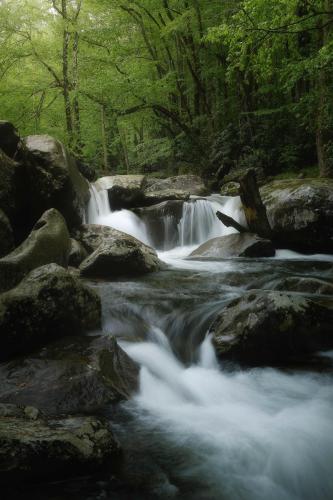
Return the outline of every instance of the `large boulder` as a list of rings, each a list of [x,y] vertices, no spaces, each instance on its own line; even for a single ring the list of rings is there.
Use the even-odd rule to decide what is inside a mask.
[[[275,255],[275,249],[271,241],[260,237],[252,233],[237,233],[211,239],[200,246],[190,254],[189,259],[222,259],[236,257],[270,257]]]
[[[163,264],[158,258],[155,250],[129,235],[112,228],[98,225],[84,225],[76,236],[88,251],[94,252],[80,264],[80,268],[81,274],[86,277],[108,277],[124,275],[137,275],[156,271],[162,268]]]
[[[147,228],[150,240],[155,248],[167,249],[166,244],[169,244],[170,249],[177,245],[178,237],[178,225],[182,217],[184,201],[180,200],[169,200],[161,203],[136,209],[135,212],[145,224]]]
[[[19,143],[20,143],[20,138],[15,127],[11,123],[6,121],[0,120],[0,148],[8,157],[13,158],[17,152]]]
[[[56,264],[51,264],[35,269],[15,288],[0,295],[0,360],[6,360],[15,355],[26,352],[30,352],[39,345],[44,345],[52,340],[66,336],[80,333],[100,327],[101,319],[101,306],[99,296],[91,289],[81,283],[81,281]]]
[[[0,208],[0,258],[9,253],[14,247],[14,240],[12,228],[8,218]]]
[[[71,239],[71,244],[68,262],[69,266],[76,267],[74,268],[79,267],[80,264],[88,257],[88,253],[80,242],[72,238]]]
[[[29,236],[22,244],[9,254],[0,259],[0,291],[8,290],[18,284],[21,279],[32,270],[45,264],[55,263],[67,267],[71,245],[69,233],[63,216],[56,209],[50,209],[38,220]]]
[[[246,293],[243,297],[233,300],[217,317],[210,328],[217,353],[221,359],[228,359],[238,362],[253,365],[283,364],[290,362],[295,362],[314,352],[333,348],[333,332],[332,328],[333,314],[333,309],[310,300],[298,294],[291,294],[280,292],[252,290]]]
[[[111,210],[119,210],[125,208],[130,208],[142,205],[144,198],[144,191],[145,175],[118,175],[114,176],[104,177],[97,180],[94,187],[98,190],[104,189],[108,191],[109,201]]]
[[[200,177],[193,175],[185,175],[172,177],[166,179],[158,180],[145,189],[145,205],[160,203],[167,200],[181,200],[185,201],[189,199],[190,195],[203,196],[207,194],[207,190]]]
[[[268,285],[271,289],[285,291],[299,292],[305,294],[328,295],[333,295],[333,283],[328,281],[312,277],[298,276],[287,276],[287,277],[274,280],[274,281],[269,283]]]
[[[62,479],[66,477],[82,475],[99,471],[107,467],[109,473],[114,473],[118,466],[120,459],[120,447],[107,423],[94,417],[82,416],[52,419],[45,419],[36,409],[16,408],[1,408],[0,413],[0,484],[7,485],[26,481],[50,479]]]
[[[90,195],[88,181],[83,177],[78,168],[75,160],[68,152],[62,143],[47,135],[38,135],[25,137],[25,145],[30,164],[29,172],[30,188],[30,196],[32,208],[32,216],[36,221],[44,211],[50,208],[56,208],[62,213],[69,227],[73,227],[79,225],[82,221],[85,207]]]
[[[23,359],[19,358],[0,365],[0,402],[40,408],[46,415],[62,415],[84,413],[94,413],[101,410],[107,405],[129,398],[138,388],[139,382],[139,367],[119,346],[114,337],[104,336],[79,336],[65,338],[50,344],[42,349]]]
[[[289,179],[276,181],[262,187],[260,192],[267,211],[268,218],[274,234],[274,239],[280,247],[288,248],[307,253],[333,253],[333,180],[327,179]]]

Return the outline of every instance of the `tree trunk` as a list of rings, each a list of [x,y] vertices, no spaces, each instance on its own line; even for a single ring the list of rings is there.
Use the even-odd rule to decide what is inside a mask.
[[[103,157],[103,164],[105,171],[108,171],[109,169],[108,152],[107,135],[106,116],[106,112],[105,107],[103,104],[101,107],[101,125],[102,137]]]
[[[256,180],[256,176],[254,170],[250,170],[239,180],[240,184],[240,195],[245,215],[249,229],[249,231],[255,233],[264,238],[272,239],[272,231],[267,217],[266,208],[262,201],[258,186]]]
[[[66,123],[67,131],[68,135],[69,145],[71,148],[73,145],[73,130],[72,113],[70,97],[70,88],[69,77],[68,58],[70,38],[70,34],[67,28],[67,0],[62,0],[62,15],[65,26],[63,33],[63,46],[62,63],[63,85],[63,93],[65,109]]]

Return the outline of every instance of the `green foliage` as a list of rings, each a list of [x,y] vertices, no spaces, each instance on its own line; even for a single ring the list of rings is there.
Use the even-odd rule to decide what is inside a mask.
[[[333,6],[331,0],[226,0],[123,0],[1,0],[0,5],[0,96],[1,118],[11,120],[20,130],[21,134],[48,133],[59,138],[100,173],[117,172],[197,172],[213,178],[231,169],[255,165],[261,166],[269,176],[292,169],[297,172],[319,161],[320,168],[333,169],[333,58]]]

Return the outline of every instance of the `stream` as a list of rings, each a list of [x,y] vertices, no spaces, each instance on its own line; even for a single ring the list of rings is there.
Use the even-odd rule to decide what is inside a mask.
[[[230,232],[212,215],[218,206],[242,222],[239,200],[215,196],[204,200],[194,200],[184,205],[181,222],[165,220],[167,240],[160,245],[159,256],[168,266],[166,270],[134,279],[121,278],[111,282],[97,281],[92,283],[102,297],[104,333],[116,335],[121,346],[141,367],[139,391],[130,401],[105,411],[125,452],[125,462],[121,480],[108,479],[97,483],[85,480],[53,486],[46,498],[53,499],[124,499],[245,500],[332,500],[333,494],[333,353],[320,353],[312,367],[283,368],[273,367],[243,369],[230,363],[220,364],[216,358],[207,330],[218,311],[232,299],[251,289],[273,289],[288,276],[310,276],[329,280],[333,279],[333,257],[324,255],[304,256],[281,249],[275,258],[257,259],[233,259],[215,262],[186,260],[191,250],[209,238]],[[103,223],[123,230],[149,243],[149,228],[134,214],[126,210],[110,213],[104,193],[95,193],[95,206],[90,206],[89,222]]]

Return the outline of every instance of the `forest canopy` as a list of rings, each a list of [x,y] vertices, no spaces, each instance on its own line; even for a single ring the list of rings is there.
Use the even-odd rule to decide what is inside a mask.
[[[157,172],[161,174],[197,172],[208,178],[245,166],[261,167],[266,175],[307,171],[333,177],[333,0],[327,0],[93,0],[0,0],[0,98],[1,118],[13,122],[22,134],[50,134],[62,141],[82,160],[94,166],[99,173]]]

